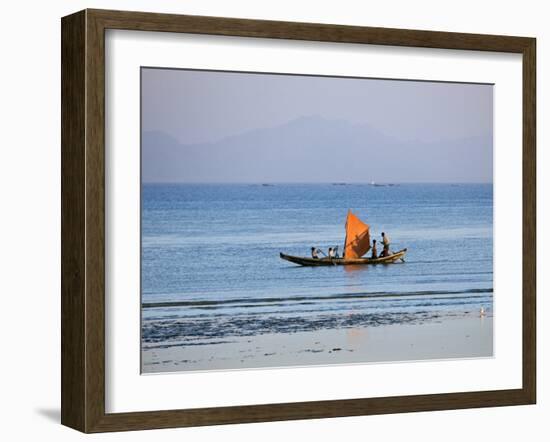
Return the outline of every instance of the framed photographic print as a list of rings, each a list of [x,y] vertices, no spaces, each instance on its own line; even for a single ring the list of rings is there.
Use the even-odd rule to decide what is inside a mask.
[[[62,423],[85,432],[96,432],[529,404],[536,399],[535,295],[536,275],[535,40],[531,38],[114,11],[85,10],[62,19]]]

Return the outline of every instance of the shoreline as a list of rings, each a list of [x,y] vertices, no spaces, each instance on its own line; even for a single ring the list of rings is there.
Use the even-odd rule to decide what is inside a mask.
[[[493,357],[493,316],[468,315],[457,318],[448,318],[417,324],[394,324],[366,327],[335,329],[289,333],[279,333],[211,340],[205,339],[195,342],[165,347],[161,346],[142,349],[142,374],[244,369],[338,365],[342,364],[375,363],[489,357]]]

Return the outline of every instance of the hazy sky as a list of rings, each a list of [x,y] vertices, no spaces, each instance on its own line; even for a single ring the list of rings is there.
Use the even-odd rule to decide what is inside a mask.
[[[400,142],[407,143],[436,143],[438,150],[445,149],[445,142],[477,137],[490,140],[482,147],[490,152],[480,156],[485,161],[492,163],[493,87],[489,85],[367,79],[178,70],[143,68],[142,73],[142,132],[159,132],[172,138],[182,145],[219,142],[225,138],[259,129],[276,127],[305,116],[317,116],[327,120],[343,120],[352,124],[365,124]],[[493,164],[487,164],[491,177]],[[418,157],[420,163],[428,158]],[[470,181],[466,173],[463,180]],[[281,170],[281,181],[285,180]],[[206,175],[203,180],[210,181]],[[456,150],[456,143],[451,148]]]

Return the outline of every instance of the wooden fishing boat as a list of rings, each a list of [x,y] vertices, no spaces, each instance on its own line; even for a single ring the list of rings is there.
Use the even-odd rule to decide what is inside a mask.
[[[282,253],[280,253],[280,258],[302,266],[322,266],[345,265],[361,265],[390,264],[399,261],[404,262],[404,258],[407,251],[406,248],[383,257],[373,258],[365,258],[364,255],[371,249],[370,232],[370,227],[349,210],[347,216],[345,228],[346,232],[343,258],[337,257],[327,257],[319,258],[294,256]]]
[[[316,258],[294,256],[280,253],[280,258],[287,261],[303,266],[321,266],[344,265],[365,265],[388,264],[394,263],[398,261],[404,262],[404,260],[407,250],[406,248],[391,254],[385,257],[373,258],[330,258],[326,257],[315,259]]]

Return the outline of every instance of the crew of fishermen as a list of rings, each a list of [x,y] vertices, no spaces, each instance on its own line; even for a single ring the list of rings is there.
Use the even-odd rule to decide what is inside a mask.
[[[328,250],[328,254],[326,256],[325,254],[321,249],[314,247],[311,248],[311,254],[312,258],[317,259],[319,259],[319,253],[320,253],[331,259],[334,258],[340,258],[340,257],[338,253],[338,246],[337,246],[333,248],[331,246]]]
[[[383,231],[381,234],[382,239],[381,241],[383,248],[380,254],[378,256],[376,243],[378,242],[373,238],[373,242],[371,250],[371,259],[386,257],[391,254],[390,249],[390,240],[388,236]],[[311,251],[311,256],[315,259],[319,259],[319,253],[323,254],[330,259],[335,258],[339,258],[338,251],[337,253],[338,247],[328,249],[328,255],[325,255],[321,249],[312,246]]]

